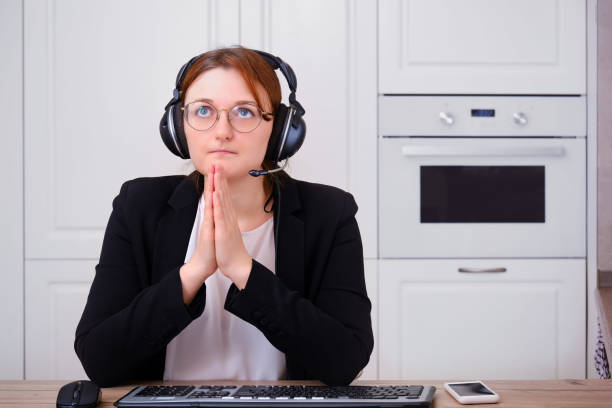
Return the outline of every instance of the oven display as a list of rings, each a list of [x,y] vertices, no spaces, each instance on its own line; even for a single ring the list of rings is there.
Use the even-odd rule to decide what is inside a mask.
[[[545,166],[420,166],[420,195],[421,223],[545,223]]]
[[[495,117],[495,110],[493,109],[471,109],[471,116],[474,117]]]

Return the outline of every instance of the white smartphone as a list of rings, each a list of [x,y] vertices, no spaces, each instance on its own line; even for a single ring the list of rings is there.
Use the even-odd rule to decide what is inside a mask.
[[[469,381],[467,382],[459,382],[445,383],[444,386],[448,393],[456,399],[460,404],[478,404],[495,403],[499,401],[499,395],[492,390],[480,381]]]

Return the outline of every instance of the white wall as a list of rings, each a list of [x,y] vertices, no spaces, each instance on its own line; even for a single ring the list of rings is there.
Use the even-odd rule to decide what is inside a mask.
[[[0,325],[2,332],[0,336],[0,379],[21,379],[24,375],[24,322],[23,265],[24,261],[23,248],[23,134],[22,45],[22,0],[2,0],[0,4],[0,72],[0,139],[3,143],[2,156],[0,166],[2,199],[0,201],[0,225],[2,229],[0,233],[0,297],[2,301],[0,309]]]

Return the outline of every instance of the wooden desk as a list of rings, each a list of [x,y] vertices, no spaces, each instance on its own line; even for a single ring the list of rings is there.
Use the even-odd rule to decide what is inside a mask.
[[[612,407],[612,380],[558,380],[554,381],[484,381],[500,395],[501,401],[497,404],[488,404],[479,406],[500,408],[511,407],[531,408],[550,407],[579,408]],[[60,387],[69,381],[0,381],[0,408],[29,407],[34,408],[55,407],[57,393]],[[442,387],[443,381],[413,381],[393,383],[417,383],[435,385],[437,389],[432,406],[437,408],[448,407],[463,407],[451,398]],[[114,402],[132,389],[132,386],[102,388],[102,402],[99,407],[112,408]],[[386,384],[390,382],[374,381],[358,381],[354,384]],[[259,382],[251,384],[300,384],[296,382]],[[231,382],[218,381],[207,384],[231,384]],[[176,382],[167,384],[182,384]]]

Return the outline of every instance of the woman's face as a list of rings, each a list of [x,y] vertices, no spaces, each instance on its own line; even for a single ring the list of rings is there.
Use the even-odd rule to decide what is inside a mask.
[[[268,142],[272,129],[273,121],[262,120],[255,129],[247,133],[238,132],[231,125],[228,119],[228,111],[238,104],[248,102],[257,106],[256,100],[249,90],[241,74],[233,68],[214,68],[203,73],[197,77],[187,90],[184,101],[186,105],[194,101],[204,99],[218,110],[219,118],[212,128],[203,131],[192,129],[184,118],[184,128],[191,159],[196,169],[202,174],[206,174],[212,164],[221,165],[226,176],[230,180],[245,177],[252,177],[247,173],[253,169],[260,169],[267,149]],[[260,100],[267,106],[259,106],[264,111],[271,112],[270,102],[263,88],[259,84]]]

